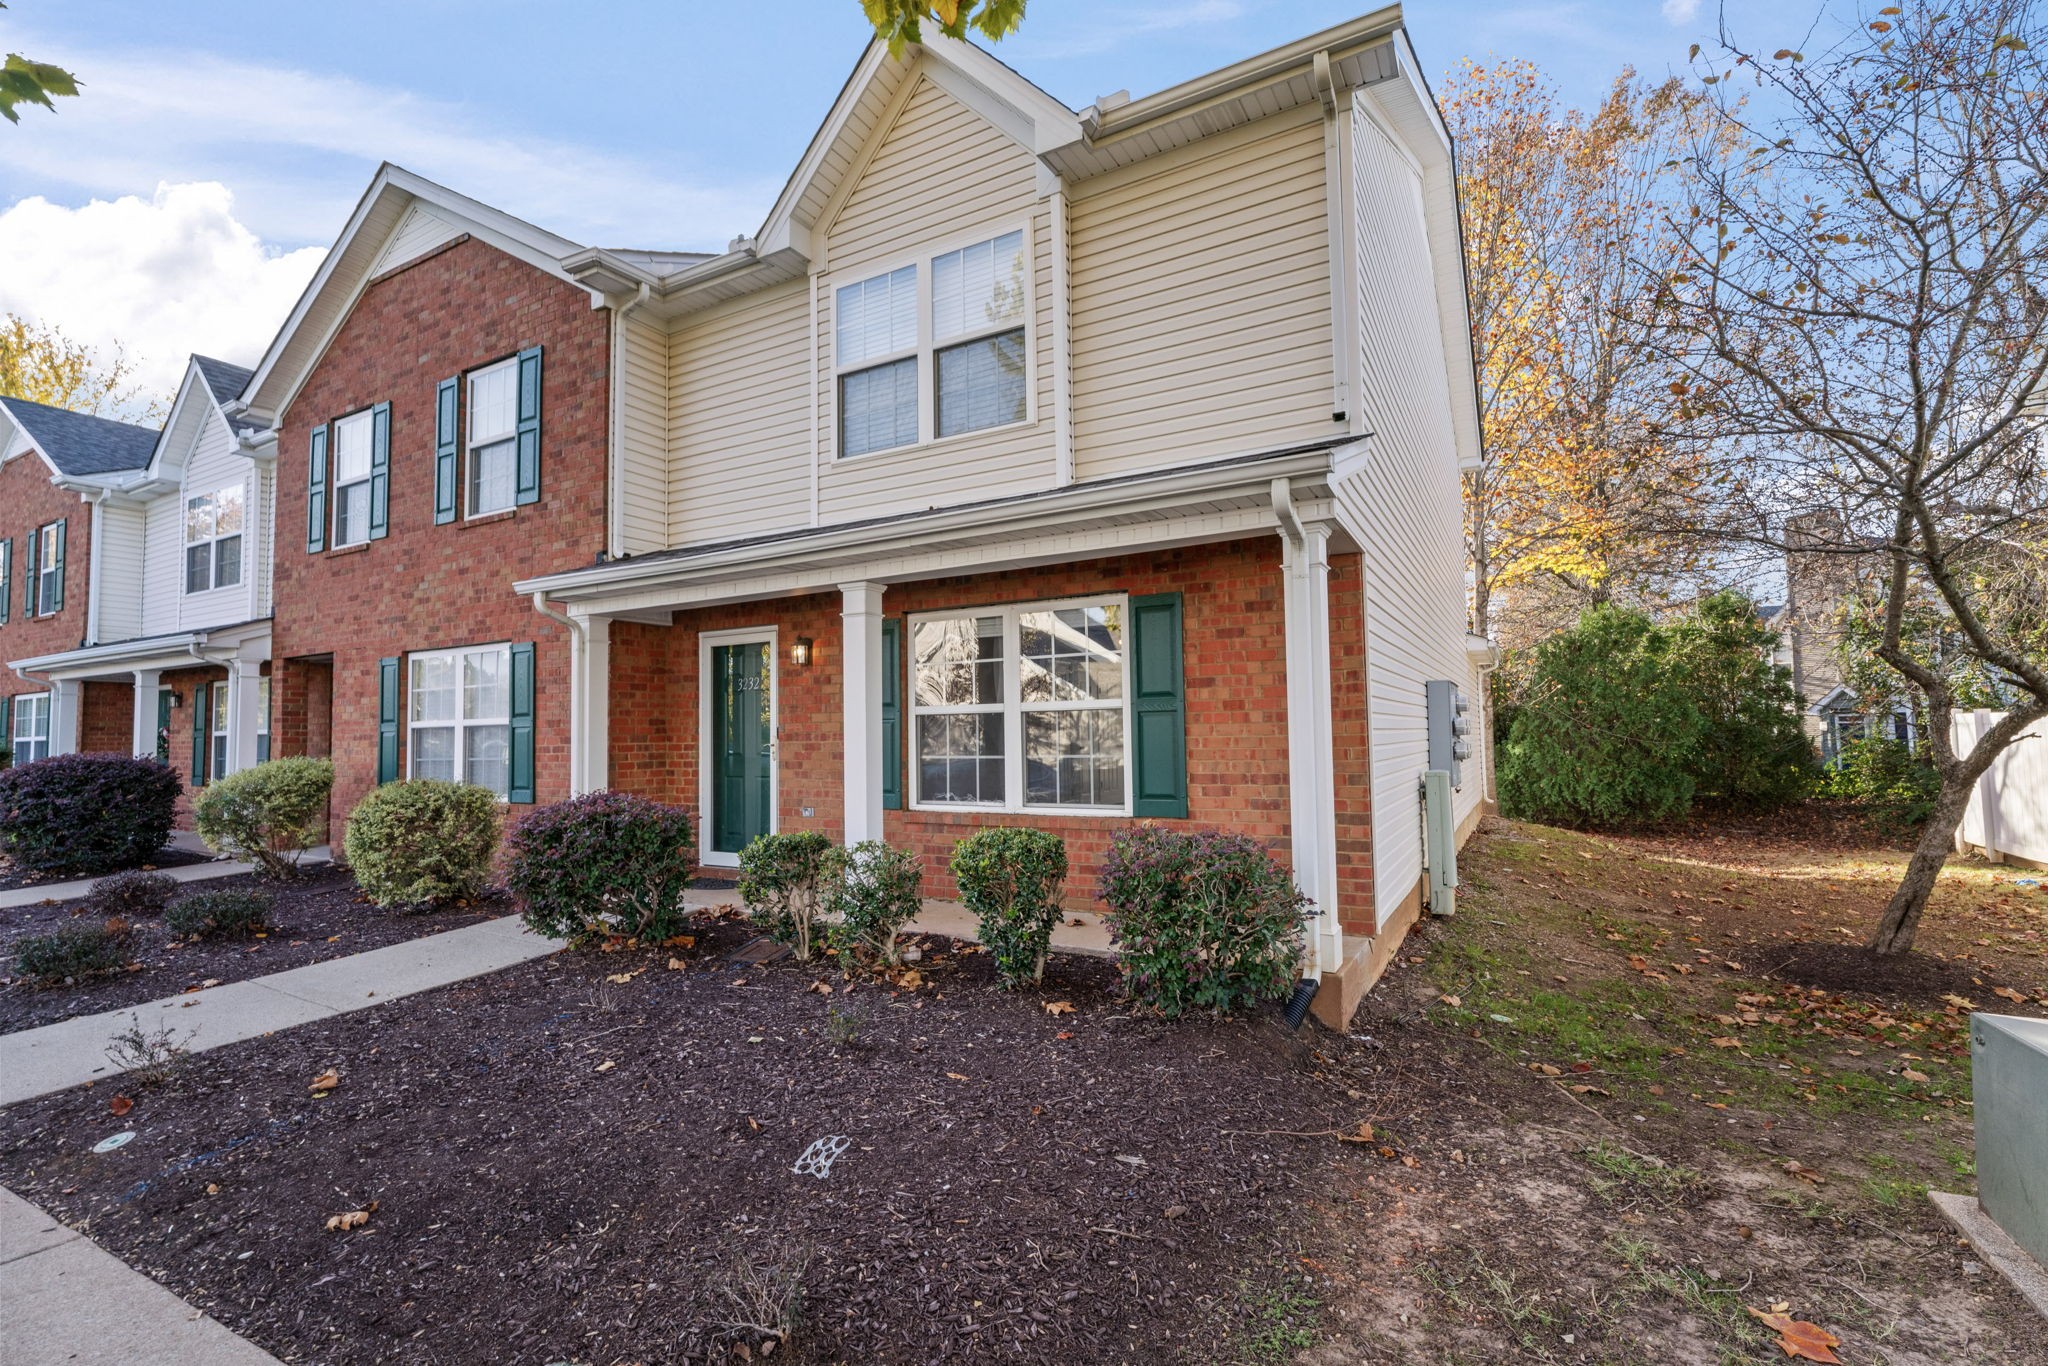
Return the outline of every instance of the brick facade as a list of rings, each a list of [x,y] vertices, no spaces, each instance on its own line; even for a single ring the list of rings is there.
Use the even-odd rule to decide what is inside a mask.
[[[1287,854],[1289,826],[1287,710],[1281,552],[1277,536],[1010,573],[938,579],[888,588],[882,605],[889,616],[1117,592],[1136,594],[1175,591],[1182,593],[1190,824],[1246,832]],[[698,809],[698,637],[704,632],[774,625],[778,630],[778,828],[842,834],[840,596],[834,593],[679,613],[672,627],[619,623],[612,628],[610,777],[614,786]],[[1357,555],[1333,557],[1331,591],[1339,850],[1339,897],[1346,928],[1370,928],[1372,899],[1361,567]],[[926,895],[949,898],[955,890],[945,868],[955,840],[985,824],[1019,824],[1059,832],[1069,845],[1069,901],[1087,905],[1110,836],[1127,818],[906,810],[885,813],[885,839],[917,850],[924,860]],[[814,641],[814,662],[806,669],[790,664],[790,645],[804,635]],[[906,747],[913,732],[906,713]]]
[[[474,239],[465,239],[372,282],[280,422],[273,636],[274,742],[277,754],[329,751],[337,764],[333,813],[344,816],[376,781],[378,660],[467,644],[531,641],[536,643],[535,794],[542,803],[567,796],[569,664],[566,632],[511,589],[515,579],[587,566],[606,545],[609,313],[591,309],[588,293]],[[437,526],[433,523],[436,384],[535,345],[543,347],[541,501],[511,511]],[[308,434],[319,425],[387,400],[392,405],[387,536],[360,546],[309,554],[306,549]]]
[[[53,487],[51,467],[33,453],[17,456],[0,467],[0,537],[13,539],[11,582],[7,586],[9,617],[0,627],[0,660],[28,659],[77,649],[85,642],[92,547],[90,510],[77,494]],[[23,592],[31,539],[37,528],[60,519],[66,522],[63,608],[57,613],[30,618],[24,610]],[[0,696],[32,695],[50,690],[45,685],[24,679],[10,669],[0,669]]]
[[[133,684],[108,681],[87,681],[82,684],[79,748],[83,753],[133,753]]]

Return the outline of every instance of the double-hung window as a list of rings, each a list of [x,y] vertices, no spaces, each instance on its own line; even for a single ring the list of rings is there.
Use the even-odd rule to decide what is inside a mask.
[[[209,709],[209,749],[211,766],[209,771],[211,778],[218,778],[228,773],[230,717],[229,700],[230,692],[227,682],[217,682],[208,689]]]
[[[512,509],[516,496],[517,358],[512,358],[468,375],[467,442],[467,515],[474,516]]]
[[[50,750],[50,694],[16,696],[13,701],[12,762],[16,767],[48,757]]]
[[[33,534],[31,568],[34,578],[31,587],[33,594],[35,615],[50,615],[60,611],[63,603],[63,523],[44,524]]]
[[[834,295],[834,365],[838,378],[839,456],[850,457],[1025,421],[1028,415],[1027,312],[1029,291],[1025,235],[1021,228],[836,288]]]
[[[332,426],[333,546],[342,547],[366,542],[370,539],[372,454],[372,412],[364,411],[336,420]]]
[[[238,486],[186,499],[185,519],[185,593],[194,594],[242,583],[244,515],[244,490]]]
[[[505,796],[509,791],[511,740],[511,674],[509,645],[500,644],[409,655],[409,774],[414,777],[473,783]]]
[[[917,806],[1125,813],[1129,810],[1125,599],[1110,598],[914,617],[910,622],[914,800]]]

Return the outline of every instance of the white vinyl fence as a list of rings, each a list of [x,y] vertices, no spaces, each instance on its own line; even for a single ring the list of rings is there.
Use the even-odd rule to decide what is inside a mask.
[[[1997,758],[1979,781],[1957,833],[1958,847],[1977,847],[1995,862],[2009,855],[2048,866],[2048,721],[2037,722]],[[1953,741],[1958,753],[1963,753],[2000,719],[2003,713],[1977,710],[1955,713],[1953,720]]]

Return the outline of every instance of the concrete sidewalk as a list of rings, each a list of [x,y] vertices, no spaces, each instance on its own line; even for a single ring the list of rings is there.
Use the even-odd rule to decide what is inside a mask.
[[[0,909],[32,905],[51,900],[69,900],[87,895],[99,878],[87,878],[33,885],[0,891]],[[212,862],[175,866],[158,870],[181,884],[227,877],[252,871],[253,865],[245,862],[218,860]],[[325,845],[307,851],[302,860],[302,866],[310,868],[331,861],[331,853]],[[206,848],[186,832],[177,832],[172,839],[172,847],[191,848],[195,852],[204,852]]]
[[[512,966],[553,952],[561,943],[528,932],[517,916],[504,916],[459,929],[266,976],[0,1036],[0,1107],[117,1074],[104,1052],[111,1037],[133,1019],[149,1032],[168,1026],[193,1051],[203,1051],[316,1020],[364,1008]]]
[[[0,1189],[0,1358],[9,1366],[135,1366],[276,1366],[278,1360],[14,1193]]]

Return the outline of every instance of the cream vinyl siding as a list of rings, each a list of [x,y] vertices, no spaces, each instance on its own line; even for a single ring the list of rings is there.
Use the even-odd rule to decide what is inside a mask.
[[[370,277],[385,273],[438,247],[460,235],[462,230],[458,225],[422,203],[415,203],[410,208],[377,257],[369,273]]]
[[[1088,479],[1277,448],[1340,433],[1331,418],[1332,356],[1323,137],[1318,109],[1283,114],[1074,186],[1070,212],[1073,429],[1077,478]]]
[[[827,234],[829,271],[817,284],[819,522],[828,524],[1049,488],[1056,474],[1052,413],[1051,216],[1037,197],[1035,161],[1019,144],[929,82],[919,79],[881,142],[877,145]],[[896,450],[837,459],[837,381],[833,355],[835,289],[881,270],[915,262],[927,287],[933,254],[1023,226],[1029,238],[1031,299],[1026,316],[1031,363],[1027,422]],[[927,364],[919,373],[920,403],[930,405],[934,378]]]
[[[620,328],[619,496],[621,549],[628,555],[663,549],[670,545],[669,534],[671,458],[669,416],[671,378],[668,334],[661,328],[630,313],[613,324]]]
[[[1451,409],[1419,177],[1393,143],[1361,110],[1353,116],[1352,224],[1356,235],[1360,384],[1367,452],[1336,484],[1340,516],[1363,548],[1377,917],[1383,922],[1414,889],[1423,869],[1416,792],[1427,762],[1425,683],[1450,678],[1471,692],[1472,665],[1464,649],[1465,604],[1460,491]],[[1461,820],[1482,797],[1484,765],[1470,762],[1455,804]],[[1473,698],[1475,750],[1486,742],[1477,697]]]
[[[671,475],[667,503],[670,544],[684,545],[806,525],[810,522],[806,281],[794,281],[693,316],[670,342]]]
[[[254,502],[251,508],[251,520],[255,528],[255,570],[252,580],[251,619],[269,617],[273,612],[273,569],[275,549],[276,511],[274,462],[259,462],[251,460],[250,465]]]
[[[145,558],[145,508],[110,504],[103,506],[99,538],[91,550],[98,568],[99,588],[97,639],[93,643],[106,643],[142,635]],[[21,572],[17,561],[16,574]]]
[[[146,567],[142,579],[143,622],[137,634],[147,636],[179,632],[183,581],[182,501],[177,488],[153,498],[144,509]]]

